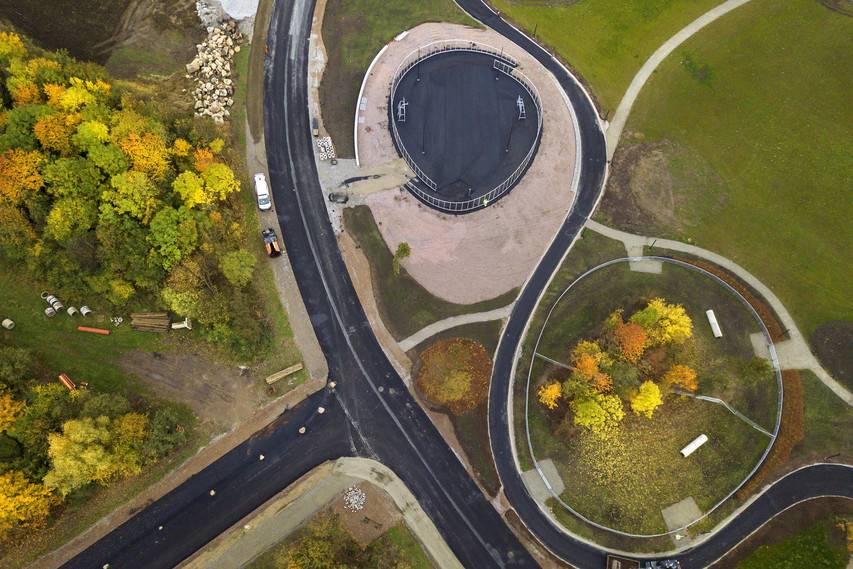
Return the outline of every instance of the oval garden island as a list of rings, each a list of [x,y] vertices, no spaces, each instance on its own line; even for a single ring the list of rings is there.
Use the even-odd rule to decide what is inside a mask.
[[[781,397],[778,372],[770,365],[765,328],[743,299],[719,280],[695,267],[657,259],[645,261],[661,268],[660,274],[630,271],[628,258],[603,264],[574,281],[559,297],[541,328],[528,372],[525,413],[515,419],[524,446],[539,468],[524,474],[527,481],[532,473],[547,478],[551,496],[547,502],[558,519],[577,530],[569,511],[595,527],[631,537],[670,535],[679,539],[696,523],[730,497],[762,462],[777,431]],[[712,309],[723,335],[715,337],[706,315]],[[684,447],[699,438],[692,451]]]

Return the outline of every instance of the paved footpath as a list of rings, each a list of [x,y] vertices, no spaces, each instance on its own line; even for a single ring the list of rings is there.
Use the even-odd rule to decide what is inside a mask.
[[[400,348],[405,351],[410,350],[425,340],[440,332],[462,325],[503,319],[508,318],[514,305],[514,303],[507,306],[489,311],[483,312],[466,314],[450,317],[427,326],[417,332],[409,337],[399,342]]]
[[[689,24],[673,36],[651,55],[634,77],[616,110],[605,134],[608,162],[612,159],[632,107],[640,91],[659,64],[687,39],[712,22],[730,11],[745,4],[751,0],[728,0],[707,12]]]
[[[807,369],[815,373],[822,382],[847,404],[853,406],[853,395],[830,375],[821,365],[812,353],[807,342],[797,327],[792,317],[778,298],[770,289],[750,273],[729,259],[696,246],[670,240],[639,236],[614,229],[603,225],[590,219],[586,223],[586,227],[605,236],[623,242],[629,257],[643,256],[644,247],[655,245],[658,248],[688,253],[708,260],[736,275],[759,293],[768,303],[777,314],[784,328],[788,329],[789,339],[775,344],[781,369]]]

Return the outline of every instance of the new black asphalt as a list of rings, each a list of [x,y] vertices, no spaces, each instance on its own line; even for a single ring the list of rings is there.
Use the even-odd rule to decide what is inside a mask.
[[[407,485],[466,568],[529,566],[537,565],[468,476],[461,463],[411,397],[375,339],[349,279],[328,220],[314,162],[307,103],[307,56],[313,1],[279,0],[275,5],[268,36],[269,52],[265,65],[265,128],[271,185],[287,249],[311,320],[329,364],[330,378],[338,382],[336,391],[323,390],[160,500],[151,505],[62,567],[77,568],[171,568],[306,472],[326,460],[355,454],[373,458],[390,467]],[[547,54],[474,0],[462,0],[465,10],[528,50],[554,72],[578,110],[583,154],[579,198],[558,235],[523,291],[499,346],[490,401],[490,426],[492,446],[505,492],[522,520],[547,547],[576,567],[595,569],[603,566],[603,551],[561,534],[525,492],[512,460],[506,402],[509,372],[523,327],[547,281],[595,204],[604,177],[604,143],[592,109],[576,84]],[[804,497],[832,494],[850,497],[853,490],[853,468],[826,465],[811,467],[783,480],[713,538],[683,556],[685,569],[705,566],[787,504]],[[321,416],[315,412],[320,404],[329,410]],[[296,433],[300,426],[308,427],[305,435]]]

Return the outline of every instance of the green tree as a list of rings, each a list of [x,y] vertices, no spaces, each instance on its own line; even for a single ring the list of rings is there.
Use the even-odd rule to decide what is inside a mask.
[[[178,175],[172,184],[173,189],[177,192],[187,207],[191,208],[200,205],[204,205],[208,204],[208,197],[205,191],[204,180],[198,175],[191,171],[184,171]]]
[[[156,459],[166,455],[176,446],[182,444],[187,439],[186,428],[179,428],[180,419],[177,413],[169,408],[157,408],[150,420],[147,438],[143,446],[143,451],[146,456]]]
[[[123,152],[118,148],[112,145],[98,144],[94,144],[88,148],[88,157],[102,172],[108,176],[116,176],[127,171],[129,167],[129,161]]]
[[[398,246],[394,254],[393,259],[393,273],[399,276],[401,268],[401,264],[404,259],[409,257],[411,253],[410,245],[406,242],[401,242]]]
[[[574,420],[575,424],[588,429],[592,432],[598,434],[612,431],[616,429],[624,416],[624,411],[620,399],[614,395],[606,395],[597,393],[592,396],[578,402],[573,405],[575,413]]]
[[[33,132],[34,125],[43,117],[54,112],[50,107],[43,105],[31,104],[14,107],[7,115],[5,123],[5,130],[0,137],[0,148],[7,149],[15,148],[31,151],[39,149],[39,143]]]
[[[104,177],[93,161],[78,157],[74,158],[60,158],[41,168],[47,192],[58,198],[70,198],[90,202],[92,207],[100,197],[103,190]]]
[[[96,393],[88,392],[84,401],[81,415],[84,417],[96,418],[100,416],[105,416],[111,419],[130,412],[131,408],[130,402],[123,395],[112,393]]]
[[[653,381],[645,381],[640,387],[637,393],[630,401],[631,407],[635,414],[639,415],[643,415],[650,419],[653,416],[654,410],[662,404],[662,399],[659,387]]]
[[[233,172],[228,166],[218,163],[214,163],[205,169],[201,175],[205,182],[205,190],[210,204],[217,200],[224,200],[232,193],[240,190],[240,186],[239,182],[235,180]]]
[[[103,191],[102,200],[113,206],[116,212],[128,214],[134,218],[139,220],[144,224],[148,223],[156,208],[158,193],[156,187],[151,183],[146,175],[140,172],[130,171],[112,177],[110,181],[110,189]]]
[[[77,126],[76,133],[72,135],[71,139],[73,144],[79,149],[83,151],[89,151],[89,149],[105,143],[109,141],[109,129],[107,125],[102,122],[95,120],[87,120]]]
[[[21,392],[29,379],[32,371],[33,363],[31,355],[29,351],[23,348],[5,347],[0,347],[0,386],[0,390],[9,389],[15,392]]]
[[[243,287],[251,281],[253,274],[256,261],[256,257],[247,251],[241,250],[227,253],[220,264],[220,269],[226,278],[236,287]]]
[[[148,241],[159,255],[160,262],[165,270],[169,270],[178,264],[195,250],[198,238],[197,222],[188,208],[182,205],[178,210],[167,206],[158,211],[151,220]]]

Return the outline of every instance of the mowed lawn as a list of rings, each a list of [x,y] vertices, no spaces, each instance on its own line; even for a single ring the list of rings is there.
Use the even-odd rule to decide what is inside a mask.
[[[358,94],[363,77],[370,63],[382,47],[401,32],[426,22],[447,22],[475,26],[476,22],[465,14],[452,0],[397,0],[391,3],[380,0],[328,0],[324,14],[322,33],[328,59],[319,91],[320,100],[325,128],[332,137],[338,156],[345,158],[354,158],[353,135],[353,124]]]
[[[688,236],[701,246],[730,257],[768,285],[792,313],[802,331],[809,337],[820,323],[836,320],[853,320],[853,285],[850,252],[853,248],[853,226],[850,222],[851,190],[853,183],[853,89],[853,19],[836,13],[811,0],[754,0],[699,32],[664,62],[638,97],[626,128],[643,134],[646,140],[668,139],[697,149],[729,186],[728,205],[691,229]]]
[[[679,30],[716,5],[722,0],[583,0],[567,6],[527,5],[516,0],[493,0],[494,6],[532,33],[535,28],[537,37],[553,48],[578,71],[589,84],[604,110],[614,111],[633,77],[648,57],[662,44]]]

